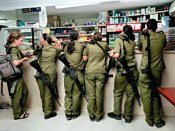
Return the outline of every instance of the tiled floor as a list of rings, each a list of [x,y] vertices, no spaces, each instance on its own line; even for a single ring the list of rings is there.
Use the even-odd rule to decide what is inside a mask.
[[[165,117],[164,120],[166,121],[166,125],[162,128],[150,127],[146,124],[144,120],[144,116],[135,116],[133,121],[129,124],[126,124],[123,119],[119,121],[108,118],[106,114],[105,113],[104,119],[99,122],[91,122],[88,117],[88,113],[82,113],[81,116],[76,119],[70,120],[72,121],[67,121],[64,115],[64,112],[56,112],[59,114],[55,117],[47,120],[45,120],[42,112],[38,109],[34,109],[27,111],[31,114],[28,118],[20,120],[13,120],[12,111],[11,109],[7,109],[3,110],[0,110],[0,131],[174,131],[175,129],[175,117]]]

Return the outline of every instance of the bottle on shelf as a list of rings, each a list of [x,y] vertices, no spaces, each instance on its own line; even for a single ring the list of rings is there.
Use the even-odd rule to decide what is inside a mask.
[[[76,26],[77,25],[74,19],[72,19],[72,26]]]

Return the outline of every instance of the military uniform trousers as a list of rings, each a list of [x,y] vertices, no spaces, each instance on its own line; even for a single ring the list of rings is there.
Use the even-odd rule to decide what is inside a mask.
[[[22,113],[24,112],[24,108],[27,101],[28,96],[28,92],[29,93],[26,85],[23,79],[24,78],[19,78],[21,79],[16,80],[15,92],[14,93],[12,96],[12,103],[14,118],[19,118]]]
[[[149,81],[150,81],[147,75],[142,73],[140,70],[139,75],[139,86],[142,100],[143,106],[144,111],[146,116],[146,122],[149,124],[154,124],[154,122],[157,123],[161,121],[162,119],[161,109],[159,108],[157,99],[155,98],[154,97],[152,101],[151,94],[151,89],[149,87]],[[152,71],[152,72],[154,76],[157,80],[157,84],[160,85],[161,83],[162,74],[162,70],[158,70],[160,71]]]
[[[39,88],[41,100],[42,101],[42,105],[43,111],[45,116],[51,114],[53,111],[54,104],[54,100],[53,96],[50,91],[48,87],[47,86],[43,84],[42,80],[40,78],[36,78],[37,83]],[[55,74],[50,74],[48,75],[50,80],[50,81],[54,88],[57,88],[57,75]]]
[[[87,91],[88,99],[88,103],[87,107],[89,115],[89,117],[99,119],[102,117],[103,117],[103,106],[104,92],[105,76],[104,74],[100,73],[88,73],[86,74],[85,75],[85,83]]]
[[[70,115],[78,115],[80,114],[81,102],[81,92],[80,92],[78,87],[74,79],[73,79],[67,74],[66,74],[64,79],[65,91],[65,114]],[[77,69],[78,79],[80,82],[83,87],[84,85],[84,77],[82,71],[78,71]]]
[[[114,95],[114,109],[113,113],[117,115],[122,115],[122,110],[121,105],[122,107],[123,94],[126,93],[126,99],[124,105],[124,112],[123,114],[126,119],[132,119],[132,114],[134,103],[135,98],[133,90],[130,83],[128,83],[128,82],[125,75],[121,75],[121,73],[117,68],[117,72],[115,76],[114,87],[113,93]],[[136,68],[134,68],[136,67],[132,68],[132,70],[137,84],[138,76],[138,72]]]

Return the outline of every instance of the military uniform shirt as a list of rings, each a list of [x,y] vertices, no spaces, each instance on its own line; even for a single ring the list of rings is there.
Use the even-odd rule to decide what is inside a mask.
[[[47,44],[49,45],[45,45],[42,49],[42,53],[39,59],[39,63],[41,67],[41,69],[42,69],[44,73],[52,74],[56,74],[56,72],[57,64],[56,66],[57,58],[58,55],[61,51],[61,49],[57,48],[59,47],[54,46]]]
[[[135,50],[134,52],[135,46],[135,42],[129,39],[129,42],[125,40],[124,43],[127,55],[126,53],[125,56],[126,54],[126,58],[128,65],[128,66],[132,67],[130,66],[134,66],[136,65],[135,56]],[[115,42],[114,53],[119,53],[121,57],[123,54],[123,40],[120,38],[116,38]],[[127,36],[123,34],[119,36],[124,38],[123,39],[125,38],[123,36],[127,37]]]
[[[163,50],[166,45],[166,37],[164,33],[149,31],[150,35],[150,40],[151,56],[151,68],[155,70],[161,70],[165,68],[165,66],[163,58]],[[141,69],[145,69],[145,66],[148,62],[148,55],[147,51],[145,51],[146,46],[147,48],[147,36],[145,36],[142,34],[141,34],[139,39],[138,48],[141,48],[142,50],[142,58],[140,67]]]
[[[96,44],[87,44],[87,46],[84,51],[83,55],[86,56],[88,56],[88,60],[86,64],[85,73],[106,73],[106,54],[104,54],[103,50]],[[103,48],[106,52],[108,49],[108,44],[107,46],[106,42],[98,42]]]
[[[64,49],[65,54],[68,61],[71,67],[75,68],[79,70],[82,70],[84,68],[83,53],[84,48],[82,43],[75,42],[74,49],[74,50],[70,55],[67,51],[67,46],[69,45],[66,45],[66,47]]]

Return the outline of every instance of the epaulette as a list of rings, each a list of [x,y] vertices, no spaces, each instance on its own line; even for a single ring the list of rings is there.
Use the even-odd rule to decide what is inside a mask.
[[[127,36],[123,35],[119,35],[118,37],[115,37],[121,39],[121,40],[128,41],[129,40]]]
[[[149,34],[147,30],[145,30],[141,32],[142,35],[147,36],[149,35],[147,34]]]
[[[157,31],[157,33],[164,33],[162,30],[161,31]]]
[[[94,40],[90,40],[89,44],[95,44],[97,42]]]
[[[64,47],[70,42],[68,41],[63,41],[65,42],[60,42],[60,44]]]

